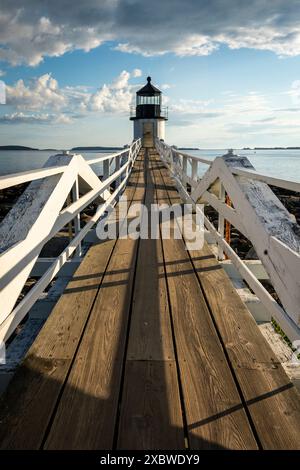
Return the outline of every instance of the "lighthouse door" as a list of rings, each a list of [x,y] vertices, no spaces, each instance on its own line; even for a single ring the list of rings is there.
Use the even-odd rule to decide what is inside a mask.
[[[153,137],[153,123],[151,122],[144,122],[143,127],[143,147],[145,147],[150,148],[154,146]]]

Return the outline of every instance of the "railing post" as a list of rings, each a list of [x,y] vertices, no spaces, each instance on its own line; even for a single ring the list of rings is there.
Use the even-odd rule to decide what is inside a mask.
[[[197,181],[198,177],[198,164],[197,160],[193,159],[192,160],[192,179],[195,181]]]
[[[116,157],[115,162],[115,172],[117,172],[120,168],[120,159],[121,159],[120,155]],[[119,176],[116,180],[116,188],[118,187],[121,182],[121,176]]]
[[[173,150],[171,147],[170,152],[170,164],[172,172],[174,172],[174,162],[175,164],[174,159]]]
[[[73,225],[72,221],[69,221],[68,224],[68,236],[70,241],[72,240],[73,236]],[[71,197],[70,192],[67,197],[67,199],[66,201],[68,206],[71,205],[72,201],[71,202]]]
[[[225,223],[224,218],[219,211],[218,218],[218,231],[222,238],[224,238],[224,231]],[[225,202],[225,189],[222,183],[220,183],[219,198],[219,199],[221,202]],[[218,244],[218,258],[219,260],[223,260],[224,258],[224,253],[222,248],[220,244]]]
[[[79,192],[78,175],[72,188],[72,198],[73,202],[77,201],[79,198]],[[75,236],[80,232],[81,228],[80,212],[75,217],[73,221],[74,226]],[[77,245],[76,252],[76,256],[80,257],[82,253],[82,251],[81,242]]]
[[[185,190],[187,186],[185,178],[184,178],[187,174],[187,157],[183,155],[182,158],[182,185],[184,186]]]
[[[104,159],[103,166],[103,180],[107,179],[109,176],[109,159],[105,160]]]
[[[131,170],[133,164],[132,159],[133,161],[132,151],[132,147],[130,147],[128,151],[128,155],[127,160],[129,163],[126,169],[126,178],[127,178],[129,173]]]

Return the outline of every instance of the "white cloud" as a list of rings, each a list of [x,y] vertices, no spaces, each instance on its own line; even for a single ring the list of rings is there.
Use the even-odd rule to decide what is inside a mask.
[[[165,83],[161,85],[160,88],[162,90],[167,90],[173,87],[171,86],[173,85],[167,84],[169,83]]]
[[[140,76],[142,72],[138,69],[135,69],[131,72],[124,70],[114,79],[112,83],[104,84],[97,90],[93,93],[88,87],[82,86],[60,88],[58,82],[49,74],[45,74],[35,79],[30,80],[28,84],[22,80],[18,80],[14,85],[6,87],[7,101],[7,105],[13,107],[14,111],[9,115],[2,116],[0,123],[15,123],[34,122],[38,123],[53,122],[65,124],[69,124],[75,119],[81,118],[93,112],[118,114],[127,113],[134,97],[136,85],[130,84],[130,79]]]
[[[186,100],[175,101],[170,98],[169,107],[169,128],[167,140],[178,145],[205,146],[213,148],[226,146],[233,147],[241,146],[278,145],[285,145],[290,146],[292,141],[297,146],[297,137],[299,133],[300,122],[296,112],[300,113],[300,108],[278,108],[277,96],[273,94],[265,95],[252,90],[245,95],[228,93],[223,94],[223,98],[216,101]],[[298,93],[298,80],[293,85],[292,89],[294,93]]]
[[[123,70],[117,78],[116,78],[111,86],[112,89],[119,90],[123,89],[128,86],[128,81],[130,77],[130,73],[125,70]]]
[[[68,0],[65,3],[67,8],[65,12],[66,16],[61,18],[61,21],[57,21],[55,12],[52,13],[53,18],[46,17],[41,11],[41,6],[38,0],[27,1],[26,6],[19,9],[18,0],[7,2],[4,1],[0,13],[0,44],[4,46],[0,48],[0,60],[4,60],[9,62],[13,65],[24,63],[34,66],[38,64],[42,61],[44,56],[56,57],[74,49],[81,49],[88,51],[100,45],[106,40],[110,40],[110,34],[105,34],[100,38],[96,30],[92,27],[83,27],[79,24],[73,28],[68,21],[68,14],[71,17],[73,6]],[[53,7],[60,8],[59,4],[52,1]]]
[[[212,103],[214,101],[210,100],[199,100],[185,99],[181,99],[174,102],[170,102],[169,106],[170,110],[170,112],[187,115],[193,115],[201,113],[205,111],[206,111],[208,105]]]
[[[6,94],[7,104],[14,106],[18,109],[23,109],[32,110],[44,108],[49,108],[58,110],[67,105],[67,98],[58,87],[57,81],[49,74],[44,74],[38,78],[30,81],[29,85],[26,86],[23,80],[21,79],[17,81],[16,85],[12,86],[6,86]]]
[[[186,56],[205,56],[210,54],[219,47],[217,43],[202,35],[195,34],[193,35],[187,35],[183,38],[177,39],[167,48],[163,42],[160,44],[154,44],[154,48],[150,41],[150,43],[144,46],[142,46],[130,43],[119,43],[114,49],[125,53],[136,54],[140,54],[146,57],[151,57],[157,55],[164,55],[171,51],[176,55],[181,57]]]
[[[2,70],[0,70],[0,77],[2,77],[6,75],[6,72]]]
[[[300,54],[300,26],[295,26],[294,28],[286,27],[276,29],[274,26],[269,26],[265,24],[265,25],[256,28],[240,27],[234,32],[220,34],[215,37],[216,41],[227,44],[232,49],[237,49],[245,47],[261,50],[268,50],[274,52],[281,57],[288,56],[295,56]]]
[[[114,49],[121,52],[131,54],[138,54],[147,57],[157,56],[166,54],[169,50],[154,50],[156,51],[144,47],[140,47],[140,46],[127,43],[119,43]]]
[[[211,54],[215,50],[219,47],[217,43],[212,41],[207,37],[200,35],[192,35],[186,37],[183,41],[178,43],[174,45],[174,51],[176,55],[181,56],[206,56]]]
[[[133,101],[136,87],[129,84],[130,78],[134,78],[141,75],[141,71],[138,69],[134,69],[132,73],[130,73],[124,70],[120,74],[111,84],[105,84],[94,93],[90,98],[87,104],[87,108],[94,111],[121,113],[128,113],[129,108]]]
[[[142,75],[142,70],[141,70],[137,68],[133,70],[132,74],[131,74],[133,78],[141,77]]]
[[[249,2],[238,0],[212,0],[208,1],[192,0],[151,0],[101,0],[87,0],[83,3],[70,0],[28,0],[24,3],[19,0],[1,0],[0,15],[0,58],[14,64],[26,63],[35,66],[46,56],[59,56],[76,49],[88,51],[108,41],[115,41],[118,50],[129,53],[137,53],[147,56],[164,54],[170,52],[180,56],[191,55],[199,56],[211,54],[221,44],[225,44],[232,48],[244,47],[272,51],[281,56],[295,56],[300,54],[300,5],[298,0],[253,0]]]

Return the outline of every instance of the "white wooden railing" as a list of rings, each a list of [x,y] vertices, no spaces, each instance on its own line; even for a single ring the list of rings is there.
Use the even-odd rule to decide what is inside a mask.
[[[268,185],[272,185],[295,191],[300,192],[300,183],[285,180],[258,173],[246,157],[235,155],[230,151],[225,155],[211,160],[200,158],[181,152],[156,138],[156,148],[163,162],[169,169],[184,200],[195,206],[198,202],[211,205],[218,213],[218,229],[204,216],[205,227],[213,236],[219,248],[219,258],[223,258],[224,253],[228,256],[242,277],[261,301],[268,313],[282,328],[291,341],[300,340],[300,228],[293,217],[282,204]],[[224,238],[224,223],[226,219],[251,242],[277,293],[283,307],[279,305],[254,275],[245,262],[241,259]],[[205,165],[206,171],[202,177],[198,176],[201,165]],[[229,196],[232,203],[231,207],[225,203],[225,193]]]
[[[134,162],[141,147],[140,138],[120,152],[86,160],[80,155],[65,152],[49,158],[44,168],[0,177],[0,190],[27,182],[31,182],[0,225],[0,341],[6,341],[67,260],[76,252],[80,254],[82,241],[94,225],[111,205],[115,204],[120,194],[124,189]],[[54,261],[26,296],[15,306],[17,300],[34,266],[45,243],[55,235],[69,223],[73,223],[74,235],[68,245]],[[98,206],[96,211],[83,228],[80,223],[80,214],[91,202],[96,202]],[[90,165],[103,163],[103,176],[101,180]],[[115,190],[110,188],[115,181]]]

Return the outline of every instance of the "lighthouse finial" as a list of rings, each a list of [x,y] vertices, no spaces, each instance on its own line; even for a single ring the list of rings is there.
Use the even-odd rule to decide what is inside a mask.
[[[151,81],[151,77],[149,75],[147,78],[147,82],[150,83]]]

